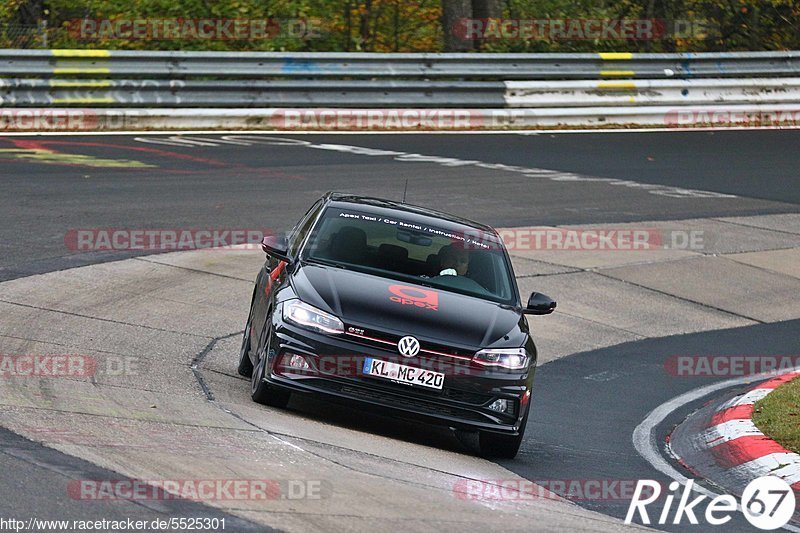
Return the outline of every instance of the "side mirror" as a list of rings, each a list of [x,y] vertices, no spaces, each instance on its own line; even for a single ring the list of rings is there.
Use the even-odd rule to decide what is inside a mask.
[[[288,253],[288,243],[286,237],[282,235],[279,236],[275,235],[268,235],[263,237],[261,244],[262,250],[269,256],[271,256],[283,261],[289,262]]]
[[[544,315],[552,313],[558,304],[551,298],[543,293],[533,292],[530,296],[526,307],[522,312],[526,314],[537,315]]]

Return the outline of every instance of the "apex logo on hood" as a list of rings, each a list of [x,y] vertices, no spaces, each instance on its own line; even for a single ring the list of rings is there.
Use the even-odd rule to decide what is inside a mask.
[[[402,285],[392,285],[387,288],[394,295],[389,297],[391,301],[404,305],[413,305],[420,308],[429,310],[438,311],[438,292]]]

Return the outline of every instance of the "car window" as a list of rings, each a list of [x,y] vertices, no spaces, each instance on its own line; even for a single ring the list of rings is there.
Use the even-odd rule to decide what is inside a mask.
[[[318,215],[322,203],[321,199],[312,206],[300,220],[291,231],[288,237],[288,250],[290,256],[294,256],[299,248]]]
[[[470,232],[468,228],[458,231],[428,224],[424,226],[399,218],[379,216],[342,208],[327,208],[303,252],[303,258],[343,266],[350,269],[417,282],[447,290],[507,303],[514,303],[515,294],[507,257],[497,236],[476,230]]]

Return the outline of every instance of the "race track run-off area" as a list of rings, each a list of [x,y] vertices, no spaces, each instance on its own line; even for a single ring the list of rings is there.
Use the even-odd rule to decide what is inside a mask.
[[[64,356],[62,371],[0,377],[0,490],[0,516],[22,519],[166,519],[177,517],[227,520],[227,530],[349,531],[386,530],[621,530],[636,480],[651,478],[666,488],[672,481],[696,480],[700,494],[712,497],[723,489],[696,476],[667,452],[667,437],[679,423],[709,402],[744,394],[766,376],[735,375],[735,370],[707,372],[699,362],[733,357],[791,365],[800,357],[800,200],[796,150],[800,131],[774,131],[557,134],[325,135],[227,133],[0,137],[0,180],[6,193],[0,201],[0,355],[7,357]],[[522,296],[538,290],[559,301],[554,315],[528,318],[540,353],[527,432],[517,459],[495,462],[482,459],[451,431],[296,395],[283,411],[251,402],[249,382],[235,372],[254,279],[265,258],[258,247],[155,253],[151,250],[101,249],[78,237],[103,231],[192,230],[286,231],[318,197],[330,190],[399,199],[462,216],[502,228]],[[647,239],[647,250],[613,245],[589,249],[587,235],[613,232]],[[138,486],[136,481],[184,488],[183,497],[120,495],[119,490]],[[704,523],[700,506],[698,531],[756,531],[738,510],[724,527]],[[495,489],[504,486],[538,488],[533,498]],[[683,532],[687,523],[650,526]],[[651,507],[654,522],[664,507],[663,498]],[[557,495],[565,485],[575,489],[564,498]]]

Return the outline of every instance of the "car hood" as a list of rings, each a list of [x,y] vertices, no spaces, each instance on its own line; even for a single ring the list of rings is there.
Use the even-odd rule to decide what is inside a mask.
[[[475,350],[500,343],[507,346],[525,344],[520,311],[493,302],[446,291],[334,267],[304,264],[292,274],[292,285],[295,293],[301,300],[340,317],[346,325],[354,325],[401,335],[413,335],[424,340]]]

